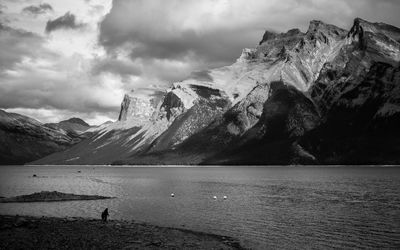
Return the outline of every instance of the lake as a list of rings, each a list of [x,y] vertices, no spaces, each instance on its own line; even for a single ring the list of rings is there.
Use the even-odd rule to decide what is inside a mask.
[[[111,200],[0,204],[0,214],[66,217],[73,216],[99,218],[101,211],[108,206],[111,219],[133,220],[164,226],[177,227],[230,236],[240,239],[243,246],[258,249],[272,248],[287,249],[310,248],[387,248],[400,249],[400,167],[353,167],[349,166],[337,167],[116,167],[94,166],[0,166],[0,196],[13,196],[42,191],[57,191],[69,193],[101,195],[118,197]]]

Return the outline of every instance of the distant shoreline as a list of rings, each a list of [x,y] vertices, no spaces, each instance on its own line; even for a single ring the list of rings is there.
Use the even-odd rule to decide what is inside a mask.
[[[62,248],[73,249],[153,249],[157,248],[170,249],[244,249],[236,239],[228,237],[183,229],[156,226],[132,221],[111,220],[105,223],[98,219],[93,219],[77,217],[55,218],[57,217],[43,217],[0,215],[0,249],[58,249]]]
[[[297,168],[301,167],[320,168],[325,168],[348,167],[389,167],[400,167],[400,165],[341,165],[264,165],[206,165],[96,165],[98,164],[90,165],[57,165],[53,164],[47,165],[36,165],[26,164],[24,165],[0,165],[0,166],[22,166],[33,167],[48,166],[77,167],[99,167],[122,168],[179,168],[234,168],[238,167],[261,168],[279,168],[284,167]]]
[[[96,200],[113,199],[117,197],[113,197],[94,195],[83,195],[79,194],[65,193],[54,191],[42,191],[34,193],[30,194],[11,197],[5,198],[7,197],[0,198],[0,203],[17,203],[40,202],[57,202],[87,200]],[[35,174],[35,178],[39,178],[36,176]]]

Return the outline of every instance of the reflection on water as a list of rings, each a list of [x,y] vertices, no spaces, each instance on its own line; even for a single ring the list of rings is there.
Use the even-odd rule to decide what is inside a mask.
[[[161,225],[181,227],[240,238],[244,246],[261,249],[268,248],[400,248],[400,168],[342,167],[331,168],[301,167],[273,167],[263,168],[245,167],[199,168],[161,167],[142,168],[106,167],[67,167],[53,166],[39,167],[17,166],[10,167],[2,166],[0,170],[0,196],[13,196],[42,191],[56,191],[79,194],[90,194],[119,197],[111,200],[56,202],[52,203],[0,204],[0,214],[23,214],[27,215],[99,217],[101,212],[105,207],[109,207],[111,219],[129,219]],[[171,193],[176,194],[172,199]]]

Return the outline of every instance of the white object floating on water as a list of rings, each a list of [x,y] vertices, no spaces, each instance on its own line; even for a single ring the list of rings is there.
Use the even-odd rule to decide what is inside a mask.
[[[223,199],[226,200],[227,198],[227,196],[223,196]]]
[[[218,196],[213,196],[213,200],[214,198],[216,201],[217,197]]]
[[[171,193],[171,197],[174,197],[175,196],[174,193]]]

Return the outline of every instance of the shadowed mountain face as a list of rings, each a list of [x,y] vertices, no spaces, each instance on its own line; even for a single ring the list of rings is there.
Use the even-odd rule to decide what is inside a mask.
[[[207,71],[207,77],[198,77],[175,83],[164,93],[157,93],[147,98],[125,95],[119,121],[99,129],[89,138],[66,151],[54,154],[35,162],[39,164],[263,164],[398,164],[400,160],[399,138],[397,129],[400,121],[400,89],[399,64],[400,56],[399,29],[383,23],[372,23],[356,18],[350,31],[317,21],[311,21],[306,34],[297,29],[280,34],[267,31],[255,49],[244,49],[239,59],[232,65]]]
[[[399,164],[399,153],[400,133],[398,129],[400,122],[399,106],[400,102],[400,68],[386,63],[376,62],[371,67],[365,77],[358,79],[349,79],[339,86],[346,89],[340,93],[332,90],[325,93],[323,104],[329,103],[329,109],[324,109],[324,119],[319,126],[301,139],[300,143],[317,157],[321,163],[328,164]]]
[[[28,117],[17,114],[6,112],[0,109],[0,164],[23,164],[38,159],[55,152],[63,150],[82,140],[72,135],[66,131],[57,127],[48,126]]]

